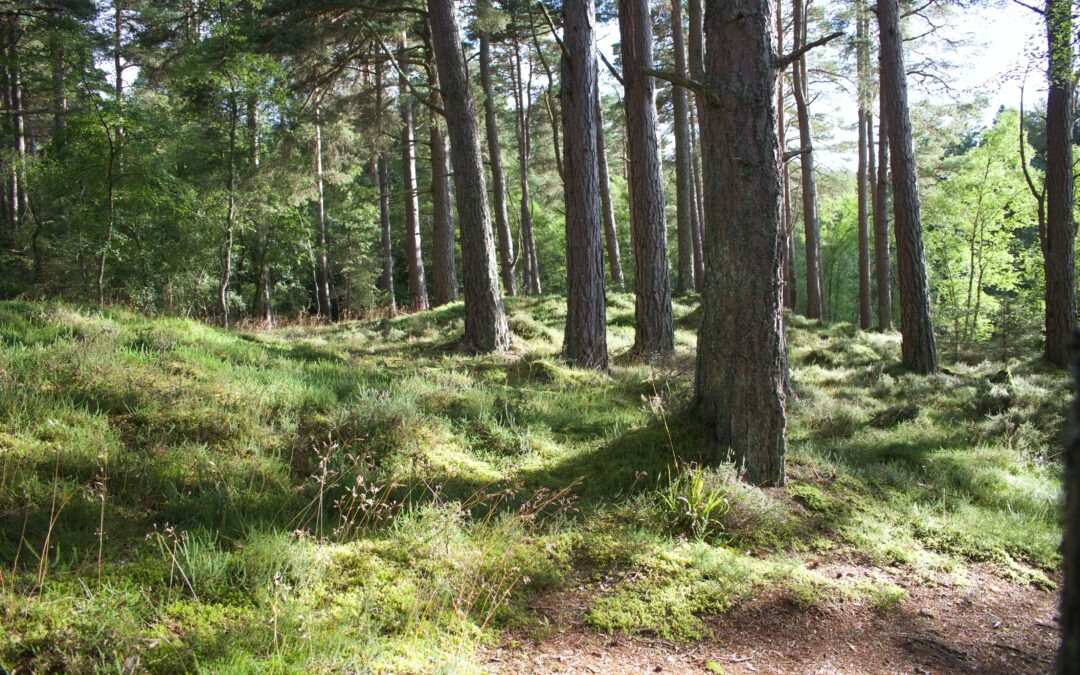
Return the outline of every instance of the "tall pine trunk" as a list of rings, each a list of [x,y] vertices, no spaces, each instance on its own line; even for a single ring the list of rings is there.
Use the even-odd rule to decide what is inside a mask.
[[[701,166],[700,131],[701,127],[700,116],[702,105],[699,97],[695,96],[691,108],[691,132],[696,148],[692,155],[693,180],[695,188],[695,207],[697,211],[697,221],[695,233],[695,272],[696,290],[700,293],[704,286],[704,273],[703,232],[705,224],[703,178]],[[703,49],[704,37],[704,16],[702,0],[688,0],[688,69],[691,79],[701,83],[704,77]]]
[[[324,178],[321,111],[318,101],[314,108],[315,121],[315,134],[314,149],[316,180],[316,235],[317,291],[320,316],[326,319],[331,319],[332,311],[330,295],[330,275],[327,230],[327,224],[324,189]]]
[[[1073,212],[1074,188],[1072,150],[1073,112],[1073,52],[1072,3],[1068,0],[1047,0],[1045,10],[1048,50],[1048,91],[1046,121],[1047,163],[1046,174],[1046,198],[1047,212],[1045,233],[1042,239],[1045,281],[1045,359],[1061,367],[1068,364],[1068,348],[1077,324],[1074,263],[1074,247],[1076,228]]]
[[[461,37],[453,0],[427,0],[440,83],[445,101],[446,118],[454,164],[455,193],[460,224],[463,265],[465,312],[464,347],[471,351],[481,353],[504,350],[510,346],[510,337],[499,288],[498,269],[479,135],[466,65],[461,48]]]
[[[793,90],[796,106],[800,143],[801,184],[807,278],[806,289],[808,317],[814,319],[824,318],[824,304],[822,284],[820,233],[816,185],[814,170],[813,142],[808,105],[806,58],[805,54],[792,64]],[[793,16],[794,50],[806,45],[807,31],[805,12],[805,0],[793,0]]]
[[[864,4],[860,2],[857,6],[856,22],[857,26],[856,37],[858,118],[857,208],[859,291],[859,320],[861,329],[869,330],[872,324],[869,220],[868,215],[868,168],[870,148],[868,139],[870,119],[869,108],[869,55]]]
[[[783,256],[781,163],[775,102],[777,58],[770,0],[708,0],[706,12],[706,73],[701,115],[706,214],[705,241],[706,281],[701,305],[696,392],[697,408],[715,425],[718,441],[731,447],[749,482],[759,485],[782,485],[785,480],[785,338],[782,308],[782,260]]]
[[[561,74],[562,90],[561,103],[564,146],[564,191],[566,211],[567,313],[564,336],[564,350],[570,363],[588,368],[607,369],[607,354],[602,232],[597,144],[597,85],[595,15],[593,0],[567,0],[563,4],[563,40],[566,50],[562,56]]]
[[[385,156],[380,152],[375,161],[375,180],[379,193],[379,209],[380,217],[382,270],[381,283],[383,289],[387,294],[386,304],[390,315],[395,316],[397,312],[394,281],[394,264],[391,235],[392,229],[390,214],[390,193],[388,173]]]
[[[401,39],[398,48],[399,76],[399,98],[402,127],[401,144],[405,205],[405,239],[408,264],[408,283],[410,295],[410,308],[415,311],[421,311],[430,308],[424,267],[423,263],[416,172],[416,160],[413,105],[412,95],[409,91],[407,78],[408,68],[405,40]]]
[[[618,0],[625,95],[627,150],[629,156],[628,177],[630,196],[630,214],[635,264],[635,352],[643,356],[666,355],[674,351],[674,333],[671,300],[662,178],[657,133],[654,80],[643,71],[653,69],[653,33],[648,0]]]
[[[531,211],[531,197],[529,181],[529,169],[531,153],[531,136],[530,132],[531,114],[531,87],[532,69],[530,64],[528,80],[522,83],[522,64],[520,48],[515,44],[515,117],[519,160],[520,210],[520,229],[521,251],[526,263],[524,285],[526,295],[538,295],[542,293],[539,265],[536,250]]]
[[[455,266],[455,229],[450,182],[451,164],[448,153],[446,133],[441,115],[433,111],[442,108],[443,103],[434,61],[433,51],[430,47],[430,28],[425,25],[425,38],[429,43],[429,75],[431,82],[430,104],[433,109],[430,119],[429,136],[430,141],[433,237],[432,266],[433,288],[433,306],[439,306],[458,300],[458,284]]]
[[[394,264],[392,242],[392,226],[390,214],[390,188],[385,155],[380,151],[373,160],[372,171],[372,185],[377,188],[380,219],[380,229],[381,235],[380,248],[382,268],[381,287],[387,295],[386,305],[390,316],[395,316],[397,312],[394,278]],[[383,111],[383,99],[382,66],[376,64],[375,73],[376,110]]]
[[[693,194],[692,185],[691,143],[687,93],[683,87],[672,85],[672,96],[674,119],[676,170],[676,204],[678,263],[676,281],[676,292],[685,293],[696,289],[694,258]],[[675,70],[679,77],[688,77],[682,14],[682,0],[671,0],[671,25]]]
[[[888,193],[888,136],[885,98],[883,92],[879,96],[879,122],[877,155],[878,153],[874,207],[875,271],[877,291],[878,330],[889,331],[893,329],[892,278],[889,244]]]
[[[270,266],[269,262],[271,241],[270,236],[271,226],[262,222],[256,225],[257,235],[257,244],[253,262],[255,267],[256,289],[253,304],[254,314],[260,318],[269,329],[273,321],[271,299]],[[252,95],[247,102],[247,127],[250,151],[251,172],[257,173],[261,163],[259,128],[258,99]]]
[[[691,171],[691,222],[693,238],[693,257],[695,285],[695,291],[701,292],[704,282],[704,271],[702,233],[702,223],[703,219],[700,163],[698,159],[699,145],[697,137],[697,130],[698,126],[695,113],[696,99],[690,99],[690,131],[691,149],[690,153]]]
[[[612,287],[621,291],[624,286],[624,281],[617,229],[610,189],[609,169],[607,159],[606,136],[604,126],[603,108],[599,91],[599,77],[596,77],[597,86],[595,91],[596,121],[596,157],[598,173],[601,215],[603,222],[609,275]]]
[[[430,136],[432,175],[433,242],[432,265],[433,289],[433,306],[439,306],[458,300],[458,285],[455,267],[455,229],[450,182],[451,167],[446,144],[446,133],[438,115],[432,114]]]
[[[783,155],[786,151],[786,136],[784,72],[781,68],[777,75],[776,104],[778,142],[782,159],[782,210],[784,243],[783,256],[784,306],[794,312],[797,307],[797,281],[793,224],[791,214],[789,169],[787,161],[783,160]],[[783,1],[776,1],[776,49],[778,54],[784,53],[785,33],[783,23]]]
[[[235,154],[238,117],[238,108],[235,92],[231,92],[229,99],[229,140],[227,170],[227,207],[219,283],[219,301],[225,329],[230,327],[230,313],[229,292],[232,270],[232,258],[235,232],[236,188]],[[113,204],[114,200],[112,188],[110,184],[110,213],[114,210]],[[114,219],[110,214],[110,222]]]
[[[911,126],[907,102],[906,74],[903,57],[898,0],[879,0],[878,17],[881,46],[881,90],[886,102],[884,111],[887,122],[893,185],[893,203],[901,312],[902,362],[908,368],[918,373],[932,373],[938,370],[938,358],[930,311],[929,286],[926,269]]]
[[[488,153],[491,171],[494,214],[498,243],[501,277],[503,289],[506,294],[512,296],[516,294],[514,245],[507,214],[505,175],[502,160],[491,73],[490,36],[486,33],[481,33],[479,40],[480,54],[480,80],[484,92],[485,126]]]

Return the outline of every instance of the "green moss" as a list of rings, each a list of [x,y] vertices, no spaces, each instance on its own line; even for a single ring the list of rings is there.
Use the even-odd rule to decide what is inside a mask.
[[[788,489],[763,491],[740,483],[704,421],[691,414],[693,346],[698,310],[691,295],[676,302],[677,354],[663,367],[624,361],[632,340],[633,295],[609,294],[611,372],[599,373],[568,367],[560,354],[564,299],[552,297],[506,299],[517,351],[510,355],[470,357],[456,348],[464,317],[461,303],[399,318],[245,333],[179,320],[151,320],[130,313],[31,303],[0,303],[0,511],[18,515],[0,520],[0,662],[46,671],[119,671],[130,657],[148,672],[373,670],[394,672],[475,671],[475,646],[507,628],[536,627],[533,599],[554,589],[587,585],[593,596],[585,617],[596,628],[690,640],[707,634],[707,618],[770,588],[802,606],[851,601],[888,613],[905,600],[886,575],[855,581],[825,578],[797,562],[807,552],[900,567],[915,577],[937,571],[959,574],[974,560],[1017,582],[1049,587],[1059,566],[1060,500],[1055,461],[1068,377],[1028,363],[969,357],[939,377],[917,377],[899,368],[899,337],[789,317],[792,377],[797,396],[789,409]],[[679,471],[690,464],[723,501],[701,533],[673,527],[679,511],[660,507]],[[45,584],[31,595],[46,530],[53,519]]]

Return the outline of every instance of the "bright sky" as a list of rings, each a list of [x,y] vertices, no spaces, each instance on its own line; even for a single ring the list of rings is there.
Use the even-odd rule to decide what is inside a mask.
[[[990,6],[983,5],[967,10],[955,10],[946,22],[949,39],[964,41],[964,46],[954,49],[938,46],[928,51],[927,55],[951,61],[956,66],[947,72],[948,84],[962,100],[969,101],[981,92],[989,99],[981,122],[989,125],[999,106],[1018,107],[1024,72],[1030,68],[1025,95],[1025,106],[1032,107],[1045,97],[1045,67],[1040,50],[1045,50],[1045,32],[1039,15],[1008,0],[998,0]],[[852,129],[850,139],[844,133],[837,140],[853,140],[857,113],[853,96],[839,91],[828,91],[814,101],[814,113],[828,113]],[[618,24],[613,22],[598,27],[598,45],[614,63],[615,45],[618,41]],[[854,168],[854,153],[819,153],[819,163],[832,168]],[[912,80],[908,85],[911,102],[943,97],[942,91],[924,91]],[[616,85],[608,73],[602,72],[604,84],[614,92]],[[909,29],[916,33],[925,30],[925,26],[914,24]],[[914,62],[916,54],[909,54],[908,65]]]

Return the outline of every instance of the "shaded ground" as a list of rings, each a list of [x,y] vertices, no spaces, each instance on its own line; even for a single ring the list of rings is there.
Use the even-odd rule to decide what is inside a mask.
[[[589,602],[589,592],[580,589],[546,596],[532,606],[549,624],[551,631],[538,637],[515,635],[481,654],[481,662],[495,673],[949,673],[1043,673],[1051,670],[1058,639],[1056,592],[1010,583],[984,568],[973,568],[962,585],[946,577],[925,581],[895,579],[908,593],[902,604],[883,613],[861,601],[844,600],[807,607],[777,589],[758,596],[725,615],[708,619],[712,636],[698,643],[679,643],[643,636],[603,634],[589,629],[581,615]],[[841,576],[867,574],[874,570],[834,563],[819,570]]]

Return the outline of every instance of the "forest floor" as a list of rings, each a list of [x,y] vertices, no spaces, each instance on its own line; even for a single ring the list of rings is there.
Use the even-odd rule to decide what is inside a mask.
[[[516,348],[506,356],[471,357],[458,352],[462,305],[391,319],[225,332],[199,323],[41,303],[0,303],[0,665],[16,672],[791,672],[1046,672],[1054,659],[1060,533],[1059,432],[1070,386],[1066,375],[1040,364],[1035,343],[948,353],[943,374],[917,378],[898,366],[899,336],[789,318],[790,357],[797,399],[789,407],[788,487],[760,490],[739,482],[700,422],[687,412],[693,381],[694,303],[676,302],[678,352],[667,364],[638,364],[625,357],[633,336],[633,297],[609,297],[611,373],[570,370],[558,358],[565,301],[555,297],[507,301]]]

